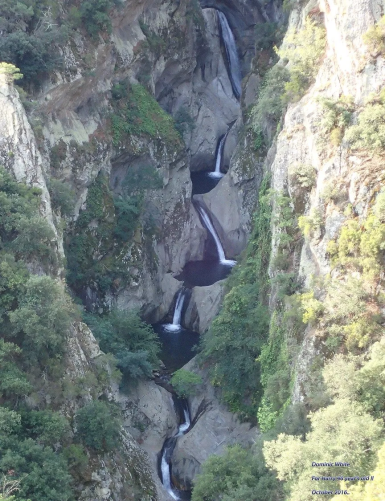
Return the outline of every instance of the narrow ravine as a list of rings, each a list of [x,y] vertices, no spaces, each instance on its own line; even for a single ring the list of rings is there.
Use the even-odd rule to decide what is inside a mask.
[[[221,180],[226,175],[222,170],[224,150],[227,138],[233,124],[230,123],[226,132],[218,140],[214,167],[209,170],[192,173],[191,177],[193,186],[192,197],[193,204],[202,224],[208,232],[209,244],[211,239],[216,252],[200,261],[188,262],[185,266],[182,273],[177,277],[183,284],[175,296],[173,304],[175,304],[171,323],[160,323],[154,326],[162,342],[166,368],[166,379],[169,379],[168,371],[174,371],[180,368],[194,356],[191,334],[197,335],[195,339],[197,344],[199,335],[190,331],[183,326],[183,315],[193,287],[211,285],[227,277],[236,261],[227,258],[224,247],[213,223],[211,214],[197,195],[210,192]],[[191,428],[191,417],[187,399],[178,398],[173,394],[175,406],[180,415],[180,424],[176,434],[166,439],[159,455],[159,474],[164,487],[173,500],[186,500],[191,499],[191,491],[180,491],[173,485],[172,476],[172,457],[178,438],[187,433]],[[217,10],[219,31],[227,59],[226,65],[234,95],[239,101],[241,94],[241,74],[240,63],[234,36],[224,13]],[[187,340],[188,350],[181,349],[181,342],[184,346]]]

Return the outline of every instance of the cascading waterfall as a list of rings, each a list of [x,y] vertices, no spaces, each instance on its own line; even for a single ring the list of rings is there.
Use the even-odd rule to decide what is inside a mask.
[[[182,405],[181,414],[181,423],[176,434],[166,439],[160,454],[160,474],[162,483],[171,498],[176,501],[183,499],[190,499],[191,493],[179,491],[172,483],[172,457],[178,438],[187,433],[191,427],[191,418],[187,400],[176,399],[177,405]],[[229,75],[234,95],[238,100],[241,95],[241,74],[240,63],[234,37],[226,17],[222,12],[218,11],[218,16],[222,40],[226,50]],[[223,278],[223,273],[229,273],[231,267],[235,265],[237,261],[227,259],[221,242],[208,213],[196,199],[194,205],[201,219],[202,223],[213,238],[216,246],[220,266],[213,266],[212,261],[208,263],[210,270],[206,269],[206,275],[214,276],[208,272],[220,268],[221,276],[214,281]],[[188,295],[188,289],[182,287],[177,294],[172,323],[162,325],[163,332],[182,332],[181,321],[185,299]],[[224,175],[221,170],[224,148],[231,125],[225,135],[219,140],[216,157],[214,171],[204,175],[206,179],[209,177],[218,181],[211,180],[211,184],[215,185]],[[168,336],[174,340],[179,336]],[[187,284],[192,282],[187,279]]]
[[[175,307],[172,324],[165,324],[164,329],[169,332],[178,332],[182,330],[181,321],[182,312],[185,299],[186,295],[185,292],[186,292],[184,288],[180,288],[176,301]]]
[[[216,159],[215,169],[214,172],[212,172],[208,173],[208,176],[214,178],[221,178],[225,175],[221,172],[221,167],[224,148],[227,137],[229,131],[227,131],[225,135],[221,138],[219,143],[218,148]]]
[[[180,497],[172,485],[171,478],[171,470],[170,470],[172,454],[176,444],[177,438],[185,434],[189,429],[191,425],[191,421],[189,408],[186,400],[182,400],[183,409],[184,421],[179,427],[178,431],[176,435],[167,439],[164,445],[161,458],[161,465],[162,483],[165,488],[170,495],[174,500],[179,501]]]
[[[228,63],[229,71],[229,75],[235,97],[239,99],[241,95],[241,84],[242,78],[239,58],[235,41],[234,36],[224,13],[218,10],[218,17],[221,29],[221,33],[226,52]]]
[[[208,231],[209,231],[213,238],[218,252],[219,260],[222,265],[233,266],[236,264],[236,260],[230,260],[226,259],[224,251],[222,244],[214,227],[207,213],[200,204],[196,202],[195,206],[202,219],[204,225]]]
[[[190,414],[187,403],[185,400],[184,403],[183,411],[184,417],[184,423],[183,423],[179,426],[179,430],[177,435],[175,436],[180,436],[186,433],[187,431],[190,427],[191,423]]]

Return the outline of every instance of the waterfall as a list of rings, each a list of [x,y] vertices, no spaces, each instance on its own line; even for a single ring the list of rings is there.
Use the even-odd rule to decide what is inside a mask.
[[[224,13],[218,10],[218,16],[221,29],[221,33],[226,52],[228,63],[229,71],[229,75],[233,89],[234,94],[238,100],[241,95],[241,82],[242,78],[241,74],[240,63],[235,42],[234,36],[232,32],[226,17]]]
[[[190,413],[188,408],[187,401],[185,401],[184,404],[183,412],[184,416],[184,423],[183,423],[179,426],[179,430],[177,435],[175,436],[180,436],[186,433],[186,432],[189,428],[191,424]]]
[[[184,421],[179,427],[178,432],[175,436],[170,438],[165,441],[162,453],[161,459],[161,463],[162,483],[165,488],[170,495],[174,500],[179,501],[180,499],[178,495],[173,488],[171,481],[171,474],[170,469],[171,461],[171,457],[177,441],[177,437],[184,435],[188,430],[191,424],[190,412],[188,406],[187,401],[183,399],[183,409]]]
[[[197,202],[196,207],[202,219],[204,225],[209,232],[212,236],[215,242],[219,258],[220,263],[224,265],[233,266],[237,263],[233,260],[227,260],[225,256],[224,250],[220,240],[210,219],[208,215],[201,205],[200,206]]]
[[[178,332],[182,330],[181,323],[181,319],[183,307],[186,295],[185,293],[185,289],[181,288],[178,293],[176,301],[175,307],[172,324],[165,324],[164,327],[165,330],[171,332]]]
[[[225,135],[220,139],[217,151],[215,168],[214,172],[210,172],[208,175],[213,178],[221,178],[225,175],[221,172],[221,166],[224,148],[227,136],[229,131],[227,131]]]
[[[162,483],[165,488],[170,495],[174,500],[179,501],[179,497],[174,490],[171,483],[170,463],[170,459],[174,448],[177,441],[173,438],[166,440],[163,451],[161,461],[161,465]]]

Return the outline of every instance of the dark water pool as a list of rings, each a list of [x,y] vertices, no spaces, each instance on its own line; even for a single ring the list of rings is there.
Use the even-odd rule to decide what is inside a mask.
[[[221,263],[217,261],[206,260],[204,261],[191,261],[186,264],[181,274],[175,278],[185,282],[186,285],[190,287],[197,286],[207,286],[212,285],[218,281],[224,279],[230,274],[232,267]]]
[[[199,194],[204,194],[210,192],[219,182],[221,178],[214,178],[209,176],[210,171],[200,171],[196,172],[191,172],[192,190],[192,195]]]
[[[162,345],[162,349],[160,357],[162,361],[165,365],[168,371],[173,372],[179,369],[194,357],[196,353],[192,351],[192,348],[199,343],[199,334],[190,330],[182,328],[180,332],[168,332],[164,329],[163,324],[158,323],[153,325],[154,330],[158,335]]]

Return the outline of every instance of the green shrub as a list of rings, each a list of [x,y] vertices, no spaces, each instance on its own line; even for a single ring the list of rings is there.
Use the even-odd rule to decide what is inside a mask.
[[[13,343],[6,342],[2,339],[0,339],[0,397],[4,397],[11,400],[16,397],[21,397],[30,393],[32,389],[32,387],[28,381],[26,375],[19,367],[22,350],[18,346]]]
[[[373,212],[375,216],[381,223],[385,223],[385,192],[383,189],[377,196],[373,210]]]
[[[54,446],[62,441],[69,436],[70,430],[69,424],[65,417],[58,413],[49,410],[37,411],[34,410],[21,413],[21,426],[26,430],[28,430],[28,436],[32,438],[42,445],[47,446],[47,445]]]
[[[57,212],[59,209],[62,216],[70,216],[73,214],[75,206],[75,198],[76,196],[74,191],[69,183],[53,178],[51,178],[48,183],[48,188],[50,193],[52,206]]]
[[[185,398],[194,395],[197,390],[197,386],[203,383],[201,376],[190,371],[181,369],[174,373],[171,379],[171,383],[173,386],[178,396]]]
[[[0,42],[0,60],[15,65],[24,76],[23,84],[27,85],[30,83],[39,84],[41,77],[61,66],[61,59],[57,47],[66,41],[66,30],[52,19],[49,2],[45,0],[21,0],[17,2],[10,0],[1,0],[0,5],[0,17],[2,21],[2,36]],[[42,23],[43,17],[50,22]]]
[[[378,23],[369,28],[367,32],[362,36],[364,42],[367,46],[369,51],[374,58],[381,54],[384,54],[385,50],[385,16],[382,16]]]
[[[340,200],[341,196],[341,187],[338,186],[335,181],[330,181],[325,184],[325,185],[324,189],[321,195],[321,197],[324,201],[325,203],[329,203],[332,201],[336,203]]]
[[[63,354],[67,334],[71,324],[76,316],[76,310],[61,286],[48,276],[31,276],[25,285],[25,292],[19,300],[18,308],[9,314],[14,334],[23,335],[23,350],[29,365],[33,366],[37,359],[40,363],[46,363],[48,358],[59,357]]]
[[[156,33],[150,30],[149,26],[140,20],[139,23],[142,30],[146,38],[149,49],[154,53],[156,57],[160,57],[164,51],[166,47],[166,42]]]
[[[319,99],[322,107],[322,118],[320,122],[320,126],[323,134],[328,134],[331,143],[335,146],[339,146],[342,141],[345,131],[351,121],[352,113],[354,110],[354,104],[352,96],[341,96],[338,100],[334,100],[325,98]]]
[[[21,480],[16,496],[17,500],[28,498],[32,501],[70,501],[73,497],[71,486],[71,480],[66,461],[61,453],[49,445],[44,445],[35,439],[41,429],[45,435],[45,441],[50,442],[58,440],[62,435],[64,429],[67,429],[64,418],[52,412],[32,412],[30,417],[27,410],[21,415],[0,406],[0,474],[8,474],[10,470],[14,470],[14,478]],[[58,442],[54,442],[57,450]],[[47,425],[49,430],[44,430]]]
[[[288,71],[285,67],[279,65],[275,65],[265,75],[256,104],[253,108],[251,113],[252,119],[252,124],[254,131],[259,135],[267,121],[277,122],[281,117],[284,108],[284,104],[281,98],[285,88],[285,84],[289,81],[290,75]]]
[[[78,472],[83,470],[87,467],[88,463],[88,458],[83,447],[77,444],[72,444],[63,450],[63,454],[68,464],[69,468]]]
[[[176,129],[182,137],[187,132],[191,132],[195,127],[195,123],[188,110],[186,107],[182,106],[178,110],[175,115],[174,120]]]
[[[113,7],[114,3],[112,0],[87,0],[81,2],[79,10],[81,20],[88,33],[91,37],[96,37],[100,31],[104,31],[111,32],[111,21],[109,15],[109,10]],[[72,14],[75,18],[75,22],[78,17],[76,13],[75,17],[72,10]]]
[[[314,291],[310,291],[304,293],[300,295],[299,299],[301,304],[302,315],[302,321],[305,323],[312,322],[316,322],[323,313],[324,312],[324,308],[323,304],[319,300],[314,297]]]
[[[40,198],[41,191],[37,188],[32,188],[22,183],[17,182],[0,166],[0,248],[10,251],[13,251],[18,259],[22,258],[26,259],[39,258],[45,263],[56,264],[56,256],[52,244],[54,233],[48,222],[40,216],[39,212]]]
[[[264,464],[262,454],[255,454],[250,450],[242,448],[238,444],[227,448],[223,456],[212,455],[203,465],[202,472],[195,477],[192,497],[192,501],[215,501],[218,499],[225,501],[249,501],[255,498],[257,492],[259,501],[269,501],[275,499],[281,499],[282,492],[278,482],[275,478],[273,473],[268,472]]]
[[[115,85],[112,91],[114,97],[113,102],[114,112],[111,117],[111,124],[114,144],[118,144],[126,135],[142,135],[161,140],[172,146],[179,146],[181,141],[178,133],[174,126],[174,120],[160,106],[155,99],[141,84],[133,84],[129,86],[127,82],[121,81],[117,90]],[[128,89],[125,91],[121,90],[124,85]]]
[[[285,85],[284,101],[298,101],[302,96],[313,81],[316,74],[319,68],[320,62],[325,50],[326,42],[326,32],[324,28],[318,26],[308,17],[305,21],[303,28],[297,32],[293,30],[287,33],[284,44],[281,48],[276,50],[278,55],[283,59],[289,62],[288,68],[290,72],[290,80]]]
[[[121,422],[119,410],[116,406],[102,401],[96,400],[81,408],[76,414],[77,436],[82,440],[85,445],[94,449],[100,452],[108,452],[119,446],[119,441]]]
[[[316,171],[313,166],[306,164],[296,163],[290,165],[288,171],[290,181],[294,187],[299,188],[305,190],[309,190],[315,185],[316,177]]]
[[[338,399],[335,403],[317,411],[310,416],[312,428],[306,436],[306,441],[302,441],[300,437],[295,437],[281,433],[276,440],[265,442],[263,450],[267,466],[275,471],[279,480],[285,480],[289,491],[287,499],[301,499],[295,494],[301,492],[309,492],[313,489],[320,490],[330,490],[330,482],[322,479],[323,476],[327,477],[346,476],[346,468],[340,467],[323,467],[320,471],[319,480],[311,480],[314,473],[312,466],[315,457],[334,457],[343,461],[346,455],[346,451],[349,450],[349,476],[361,476],[363,471],[370,471],[375,461],[375,453],[382,441],[383,430],[380,421],[374,419],[359,405],[346,399]]]
[[[381,152],[385,147],[385,88],[376,96],[371,96],[371,97],[358,116],[358,123],[348,128],[346,134],[346,139],[353,150],[366,150],[374,152]]]
[[[126,378],[131,379],[137,379],[145,377],[151,377],[152,373],[152,369],[158,365],[159,343],[158,339],[151,326],[142,321],[137,311],[129,311],[113,310],[109,313],[101,317],[89,314],[84,315],[85,320],[99,341],[101,349],[106,352],[112,353],[116,357],[118,367]]]
[[[7,63],[5,62],[1,62],[0,65],[0,74],[6,75],[6,78],[9,82],[21,79],[23,76],[18,68],[12,64]]]
[[[312,236],[315,232],[319,230],[323,222],[322,216],[320,210],[317,208],[312,208],[309,215],[299,216],[298,221],[298,225],[300,229],[304,236],[308,238]]]

